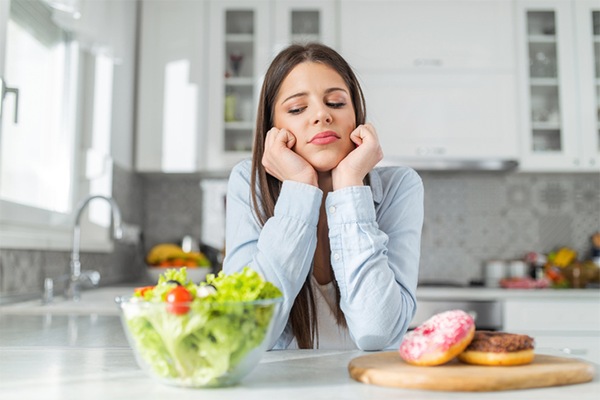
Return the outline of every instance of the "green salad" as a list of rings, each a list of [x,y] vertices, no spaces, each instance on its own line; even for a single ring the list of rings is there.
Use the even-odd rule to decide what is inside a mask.
[[[235,372],[236,368],[249,352],[263,343],[278,301],[269,300],[283,296],[278,288],[262,279],[260,275],[246,266],[243,271],[226,276],[222,271],[216,276],[210,273],[204,282],[197,285],[188,279],[186,269],[168,270],[160,277],[157,285],[137,289],[129,301],[122,304],[123,316],[138,352],[152,372],[162,378],[175,379],[189,386],[203,386],[218,385],[218,378]]]

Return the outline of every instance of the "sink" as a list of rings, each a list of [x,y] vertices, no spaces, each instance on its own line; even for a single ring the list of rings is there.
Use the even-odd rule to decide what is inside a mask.
[[[5,314],[32,314],[36,315],[43,314],[88,314],[111,315],[119,315],[118,307],[115,302],[116,297],[133,295],[134,288],[142,285],[137,285],[133,286],[110,286],[86,290],[81,292],[81,300],[78,302],[67,300],[61,295],[54,297],[54,304],[43,304],[41,298],[27,301],[2,305],[0,307],[0,313]]]

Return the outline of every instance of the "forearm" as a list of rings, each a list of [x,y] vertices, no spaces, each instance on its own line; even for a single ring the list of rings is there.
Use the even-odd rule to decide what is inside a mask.
[[[363,350],[379,350],[397,343],[406,331],[415,311],[414,290],[411,289],[414,278],[404,279],[387,256],[388,241],[387,236],[372,225],[358,222],[356,225],[349,224],[339,228],[331,239],[331,246],[333,255],[332,264],[336,278],[340,287],[340,305],[346,318],[350,333],[357,346]],[[350,246],[338,246],[333,244],[334,239],[343,241],[350,236],[358,239]],[[336,260],[335,254],[341,254],[340,258]],[[415,274],[418,264],[414,263]]]
[[[370,187],[348,188],[328,196],[327,204],[332,266],[340,289],[340,305],[347,321],[351,336],[359,348],[366,350],[376,350],[398,344],[414,315],[416,304],[415,297],[418,269],[422,220],[422,187],[408,190],[415,193],[406,198],[399,195],[380,219],[386,221],[384,230],[378,225]],[[402,209],[415,208],[413,213],[403,213]]]
[[[227,255],[224,262],[225,273],[237,272],[247,266],[263,275],[265,279],[279,288],[283,295],[283,303],[274,317],[273,333],[269,349],[273,346],[283,331],[288,320],[290,310],[298,293],[302,287],[308,275],[316,246],[316,228],[322,193],[319,189],[295,182],[285,181],[273,215],[262,228],[256,225],[256,221],[249,214],[249,206],[242,195],[238,200],[232,199],[231,205],[228,199],[227,238]]]

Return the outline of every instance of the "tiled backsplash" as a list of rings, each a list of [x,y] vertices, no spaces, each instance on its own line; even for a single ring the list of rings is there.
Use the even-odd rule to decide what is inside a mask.
[[[466,282],[472,279],[481,279],[481,263],[487,259],[500,258],[504,259],[521,258],[529,251],[548,253],[558,246],[568,246],[578,250],[580,257],[589,258],[591,249],[591,235],[600,229],[600,174],[465,173],[446,173],[420,172],[425,188],[425,219],[422,238],[420,272],[420,279],[447,279]]]
[[[589,257],[592,233],[600,230],[600,174],[565,174],[474,172],[420,172],[425,188],[425,219],[421,247],[420,279],[465,282],[481,278],[481,266],[484,260],[494,258],[522,258],[528,251],[546,252],[563,245],[573,247],[585,258]],[[115,166],[113,182],[114,196],[122,211],[124,221],[140,225],[144,234],[144,248],[116,243],[114,254],[82,253],[82,268],[99,270],[102,275],[101,285],[123,282],[131,282],[141,278],[144,271],[143,253],[159,242],[175,242],[188,234],[200,239],[210,231],[211,235],[203,241],[212,244],[221,242],[222,230],[220,219],[213,216],[223,209],[221,194],[203,193],[203,189],[222,191],[223,182],[202,174],[135,174]],[[0,295],[41,292],[44,277],[62,275],[68,270],[69,252],[33,251],[0,249]],[[203,215],[212,215],[204,220],[210,225],[203,227]],[[200,185],[201,180],[209,178],[210,184]]]

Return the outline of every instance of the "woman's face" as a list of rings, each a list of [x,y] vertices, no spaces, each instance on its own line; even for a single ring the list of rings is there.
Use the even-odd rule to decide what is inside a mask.
[[[282,83],[274,107],[274,127],[287,130],[295,136],[296,143],[292,150],[309,162],[316,170],[322,172],[331,170],[356,147],[349,137],[356,126],[355,114],[351,99],[350,92],[343,79],[335,70],[324,64],[311,62],[306,62],[298,65],[289,73]]]

